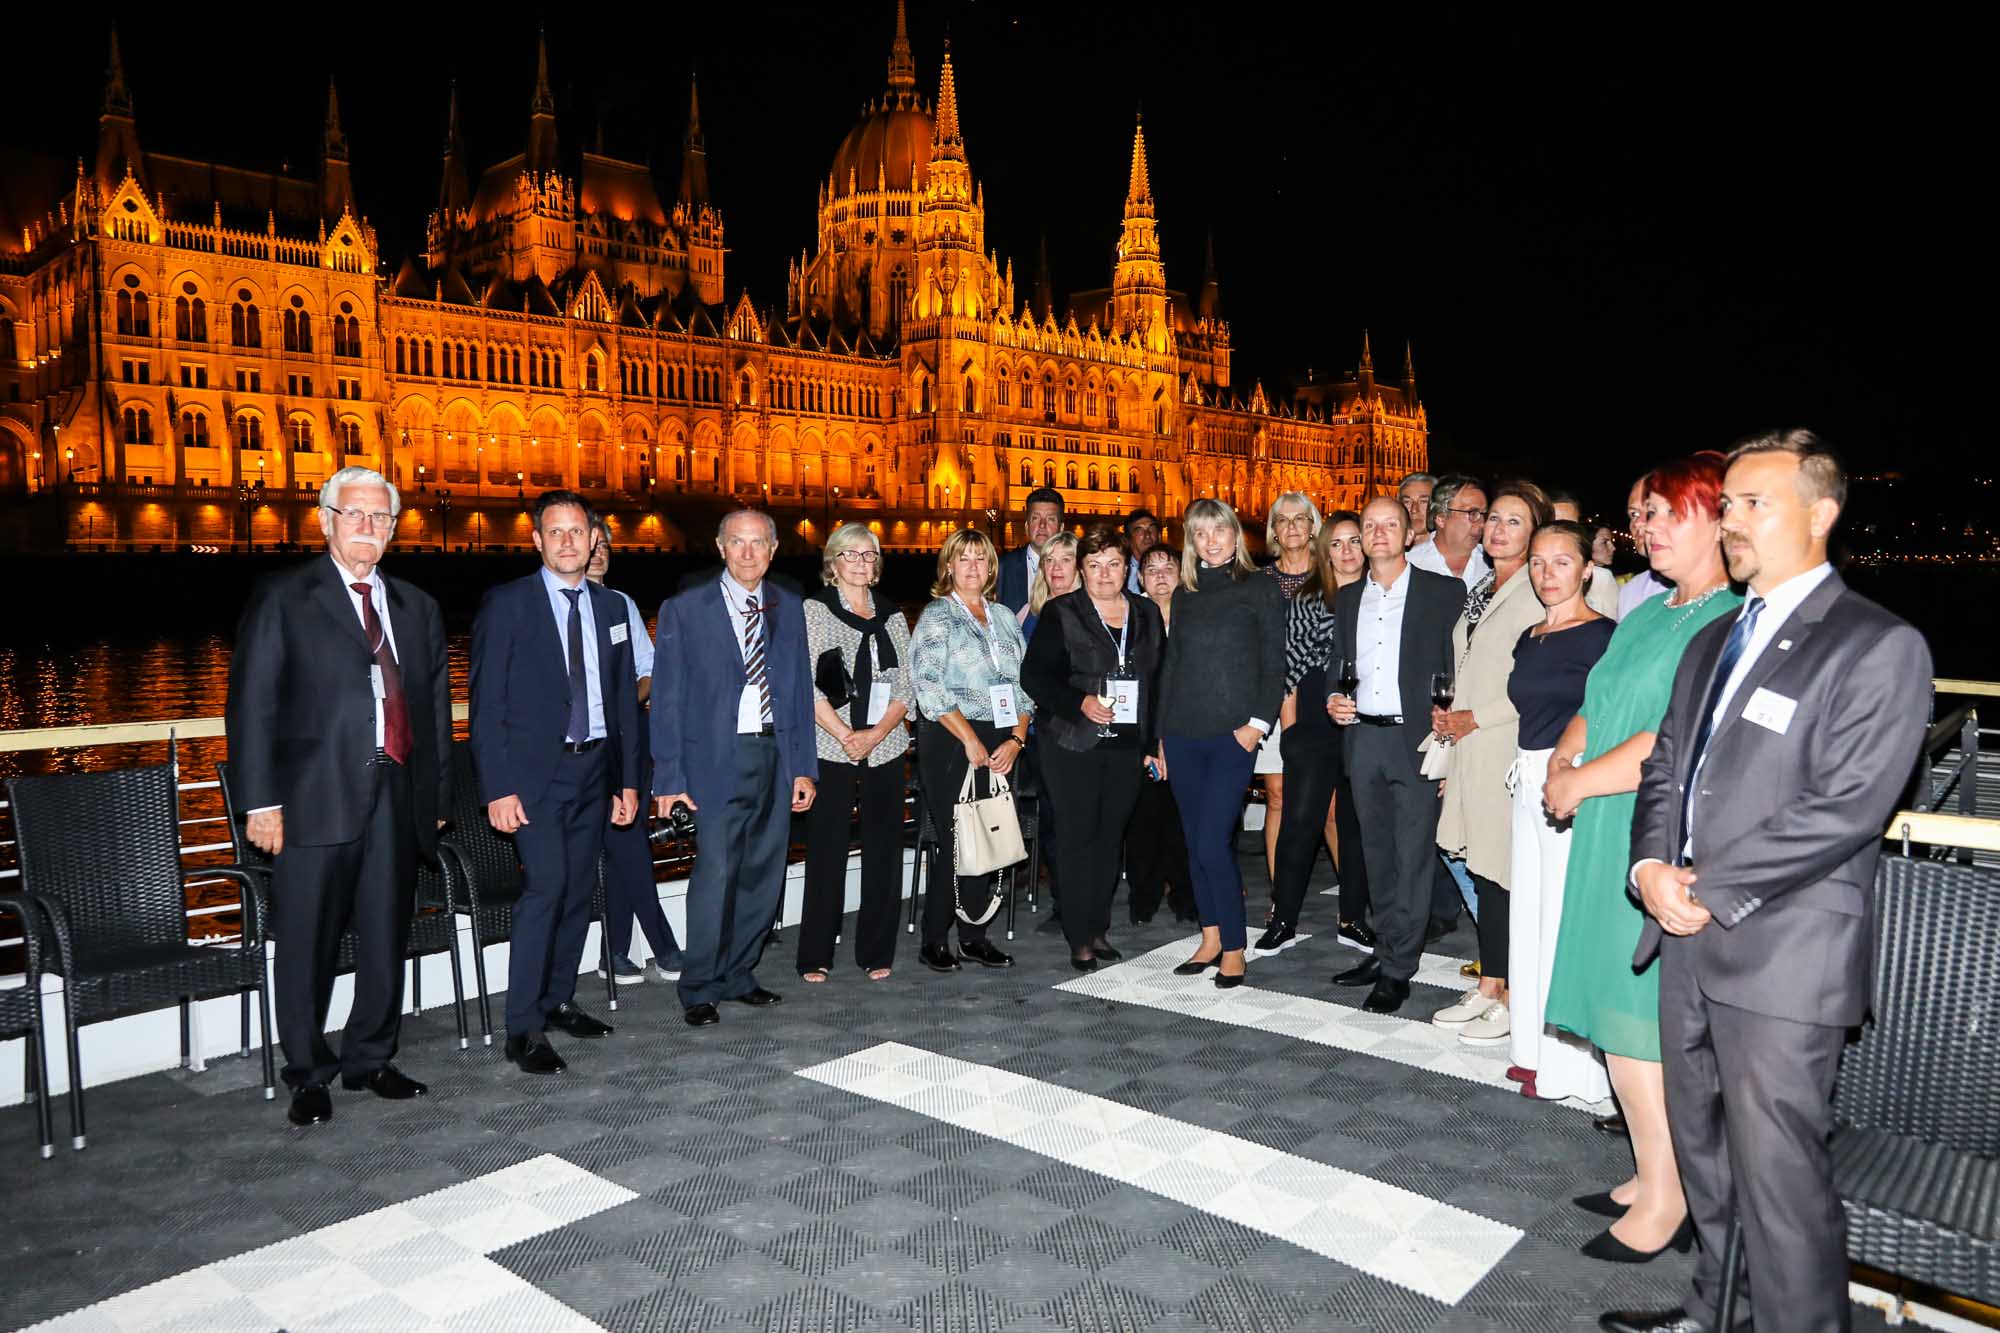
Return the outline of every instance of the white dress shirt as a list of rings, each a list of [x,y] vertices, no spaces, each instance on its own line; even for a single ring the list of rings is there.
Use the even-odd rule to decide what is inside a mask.
[[[1355,656],[1358,680],[1356,703],[1358,712],[1376,716],[1402,716],[1404,711],[1400,691],[1400,644],[1403,619],[1411,581],[1411,561],[1406,560],[1405,568],[1386,588],[1375,580],[1372,569],[1365,574],[1357,622]]]
[[[730,614],[731,626],[746,668],[749,660],[749,646],[746,636],[748,598],[755,596],[761,613],[769,607],[769,590],[761,584],[753,594],[726,572],[721,576],[721,585]],[[764,725],[762,696],[755,682],[748,680],[746,675],[746,682],[739,696],[737,711],[737,731],[739,735],[760,733]],[[765,613],[762,624],[764,634],[767,674],[768,680],[769,640],[773,620]]]
[[[1408,550],[1406,560],[1416,567],[1462,580],[1469,593],[1492,570],[1482,546],[1476,544],[1470,552],[1462,573],[1453,573],[1434,540]]]
[[[588,739],[603,739],[608,735],[599,672],[598,644],[587,580],[580,579],[575,588],[584,591],[577,600],[583,631],[583,662],[587,695]],[[569,660],[568,623],[570,600],[563,594],[571,589],[544,565],[541,573],[558,632],[565,671]]]
[[[1625,582],[1620,589],[1617,618],[1621,621],[1640,605],[1652,597],[1671,592],[1674,585],[1659,578],[1649,567]]]

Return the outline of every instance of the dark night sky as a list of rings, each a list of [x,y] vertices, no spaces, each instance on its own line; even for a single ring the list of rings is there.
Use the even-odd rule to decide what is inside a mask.
[[[1143,107],[1171,284],[1198,283],[1204,232],[1214,230],[1240,385],[1352,365],[1363,327],[1372,328],[1379,370],[1396,371],[1410,337],[1437,455],[1501,472],[1517,461],[1614,504],[1625,477],[1650,461],[1773,424],[1814,424],[1865,467],[1971,463],[1972,313],[1987,267],[1974,259],[1975,73],[1971,46],[1906,9],[1874,27],[1831,26],[1826,8],[1787,18],[1733,10],[1483,7],[1478,11],[1070,5],[917,1],[910,16],[921,87],[934,94],[943,34],[950,27],[968,157],[986,188],[990,244],[1012,258],[1024,294],[1046,228],[1058,293],[1108,283],[1135,108]],[[358,190],[393,262],[417,241],[434,193],[448,77],[457,73],[471,155],[482,165],[519,149],[533,76],[533,24],[476,18],[461,5],[342,10],[351,41],[276,27],[271,6],[193,28],[165,6],[121,17],[127,68],[147,147],[256,165],[315,164],[327,73],[338,77]],[[699,71],[714,190],[730,230],[729,289],[780,302],[786,258],[811,245],[815,190],[863,98],[881,91],[894,11],[890,0],[865,5],[620,6],[615,29],[591,25],[584,8],[548,10],[552,71],[566,148],[585,143],[601,110],[611,151],[662,161],[672,189],[691,67]],[[35,149],[89,151],[104,47],[102,10],[88,13],[15,66],[16,107],[35,107]],[[255,90],[248,111],[226,105],[232,83]]]

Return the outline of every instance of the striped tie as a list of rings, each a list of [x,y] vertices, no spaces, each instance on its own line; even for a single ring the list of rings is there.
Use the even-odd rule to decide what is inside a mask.
[[[760,716],[763,723],[770,724],[773,719],[771,700],[765,657],[765,641],[762,623],[762,613],[757,596],[746,594],[744,615],[746,622],[744,634],[745,669],[747,679],[758,687],[761,709]]]

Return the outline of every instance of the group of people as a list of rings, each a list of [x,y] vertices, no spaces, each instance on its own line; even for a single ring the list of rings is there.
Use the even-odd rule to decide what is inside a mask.
[[[1574,499],[1527,483],[1417,474],[1356,510],[1323,514],[1299,492],[1270,506],[1261,566],[1228,504],[1195,500],[1173,551],[1150,512],[1074,534],[1053,489],[1028,496],[1024,546],[1003,553],[978,529],[955,530],[939,550],[930,601],[914,622],[878,591],[884,552],[865,524],[834,529],[810,596],[769,576],[778,536],[768,513],[743,509],[720,524],[721,571],[695,577],[661,605],[652,637],[632,599],[603,587],[610,535],[582,495],[549,491],[534,506],[537,571],[489,593],[473,630],[470,735],[480,800],[524,867],[510,955],[506,1056],[527,1074],[565,1068],[548,1034],[609,1035],[573,1002],[599,854],[607,865],[617,974],[675,982],[689,1025],[718,1023],[723,1003],[777,1004],[755,972],[781,904],[792,815],[805,815],[807,851],[796,969],[819,986],[834,970],[857,827],[860,850],[852,961],[874,983],[893,970],[910,750],[937,843],[918,960],[935,972],[1013,964],[985,930],[1002,894],[995,874],[956,875],[954,808],[1001,778],[1038,791],[1038,833],[1072,966],[1087,971],[1122,957],[1109,935],[1121,878],[1134,921],[1168,906],[1199,924],[1200,942],[1174,973],[1228,990],[1245,984],[1250,901],[1234,846],[1248,788],[1263,775],[1270,898],[1258,950],[1280,949],[1296,935],[1321,846],[1338,870],[1337,936],[1362,955],[1332,978],[1374,1015],[1404,1010],[1426,946],[1470,910],[1479,942],[1467,992],[1429,1017],[1471,1045],[1504,1046],[1523,1095],[1618,1105],[1599,1127],[1631,1137],[1634,1176],[1574,1202],[1611,1220],[1584,1253],[1628,1264],[1701,1243],[1693,1288],[1678,1310],[1606,1314],[1608,1330],[1714,1329],[1723,1231],[1742,1219],[1758,1323],[1767,1329],[1846,1326],[1840,1211],[1828,1182],[1829,1096],[1842,1038],[1866,1007],[1873,858],[1922,739],[1930,670],[1921,635],[1844,586],[1825,556],[1846,492],[1838,463],[1810,432],[1790,431],[1663,463],[1632,486],[1627,529],[1648,568],[1619,584],[1611,532],[1583,524]],[[440,614],[429,596],[376,568],[394,533],[397,492],[377,473],[348,468],[321,492],[328,557],[265,580],[245,613],[231,670],[229,735],[251,839],[274,855],[279,1024],[295,1124],[328,1120],[332,1079],[394,1099],[426,1090],[392,1065],[413,876],[450,807],[449,708]],[[698,823],[683,942],[661,915],[641,811]],[[337,1056],[323,1035],[336,947],[350,922],[361,931],[353,1010]],[[652,948],[645,970],[628,957],[635,918]]]

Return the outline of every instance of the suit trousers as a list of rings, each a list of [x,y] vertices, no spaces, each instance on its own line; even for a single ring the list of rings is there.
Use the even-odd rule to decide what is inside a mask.
[[[1124,864],[1128,887],[1128,908],[1134,924],[1148,921],[1157,913],[1164,897],[1178,917],[1193,915],[1187,848],[1171,784],[1144,777],[1142,768],[1133,810],[1124,833]]]
[[[733,756],[715,756],[715,764],[733,764],[734,775],[727,802],[698,810],[698,852],[688,883],[686,902],[687,937],[678,995],[683,1005],[712,1004],[749,994],[759,986],[753,973],[782,902],[790,829],[791,779],[782,772],[775,737],[738,734]]]
[[[1067,834],[1057,848],[1058,875],[1066,890],[1061,924],[1072,951],[1080,951],[1108,934],[1112,904],[1119,878],[1123,834],[1144,780],[1138,748],[1099,746],[1086,751],[1070,751],[1048,740],[1041,748],[1042,777],[1048,797],[1043,808],[1053,804],[1062,808]]]
[[[533,808],[526,808],[527,821],[513,835],[523,868],[523,887],[514,912],[505,1023],[509,1037],[542,1032],[546,1014],[573,999],[595,888],[598,858],[611,825],[608,756],[605,746],[583,754],[561,752],[555,759],[548,791]]]
[[[1358,723],[1348,728],[1346,760],[1367,861],[1381,974],[1388,979],[1407,981],[1418,969],[1439,861],[1436,837],[1439,804],[1435,782],[1423,778],[1409,726],[1377,727]]]
[[[797,960],[800,973],[830,968],[843,916],[853,826],[858,812],[861,849],[861,892],[853,943],[856,965],[866,970],[893,966],[902,883],[902,838],[906,761],[900,756],[878,766],[820,760],[816,799],[807,816],[807,855]]]
[[[938,837],[937,849],[927,873],[927,891],[922,906],[922,944],[944,946],[955,924],[961,944],[987,939],[987,925],[969,923],[956,917],[956,892],[970,909],[989,903],[995,882],[994,875],[955,877],[954,812],[961,786],[970,765],[961,743],[941,724],[925,720],[919,728],[918,762],[923,797]],[[966,719],[989,754],[1012,730],[999,728],[987,720]],[[984,794],[983,784],[975,778],[975,794]]]
[[[1371,908],[1370,887],[1361,831],[1353,790],[1342,763],[1342,776],[1335,790],[1335,818],[1339,857],[1339,918],[1342,922],[1368,924]]]
[[[1247,946],[1242,876],[1235,857],[1234,834],[1256,758],[1254,751],[1245,751],[1231,731],[1215,735],[1196,738],[1168,736],[1162,742],[1189,849],[1191,883],[1202,927],[1218,927],[1223,951],[1239,951]]]
[[[1336,736],[1328,743],[1312,745],[1297,744],[1287,747],[1283,777],[1284,797],[1275,856],[1274,923],[1297,927],[1324,836],[1325,820],[1340,776],[1342,739]],[[1344,886],[1347,871],[1344,859],[1340,871]]]
[[[1833,1123],[1832,1094],[1846,1032],[1842,1027],[1797,1022],[1718,1003],[1703,995],[1695,971],[1695,939],[1667,937],[1661,949],[1661,1044],[1669,1124],[1691,1215],[1702,1243],[1685,1309],[1715,1328],[1722,1278],[1720,1258],[1732,1209],[1742,1221],[1753,1310],[1739,1299],[1737,1318],[1753,1316],[1760,1333],[1822,1333],[1850,1328],[1844,1212],[1832,1188],[1828,1145]]]
[[[606,889],[607,926],[613,958],[629,959],[635,918],[658,965],[668,971],[680,971],[683,953],[660,904],[652,843],[647,833],[647,823],[643,813],[626,826],[606,825],[604,848],[607,880]],[[649,794],[649,782],[641,785],[642,803]]]
[[[389,1063],[398,1047],[406,950],[412,917],[417,858],[408,772],[403,766],[387,761],[370,765],[366,774],[374,795],[358,840],[318,846],[288,842],[274,861],[271,907],[275,932],[275,1020],[284,1056],[283,1080],[291,1088],[330,1083],[336,1073],[358,1079]],[[353,1000],[337,1058],[330,1048],[324,1030],[344,934],[351,929],[356,937]]]

